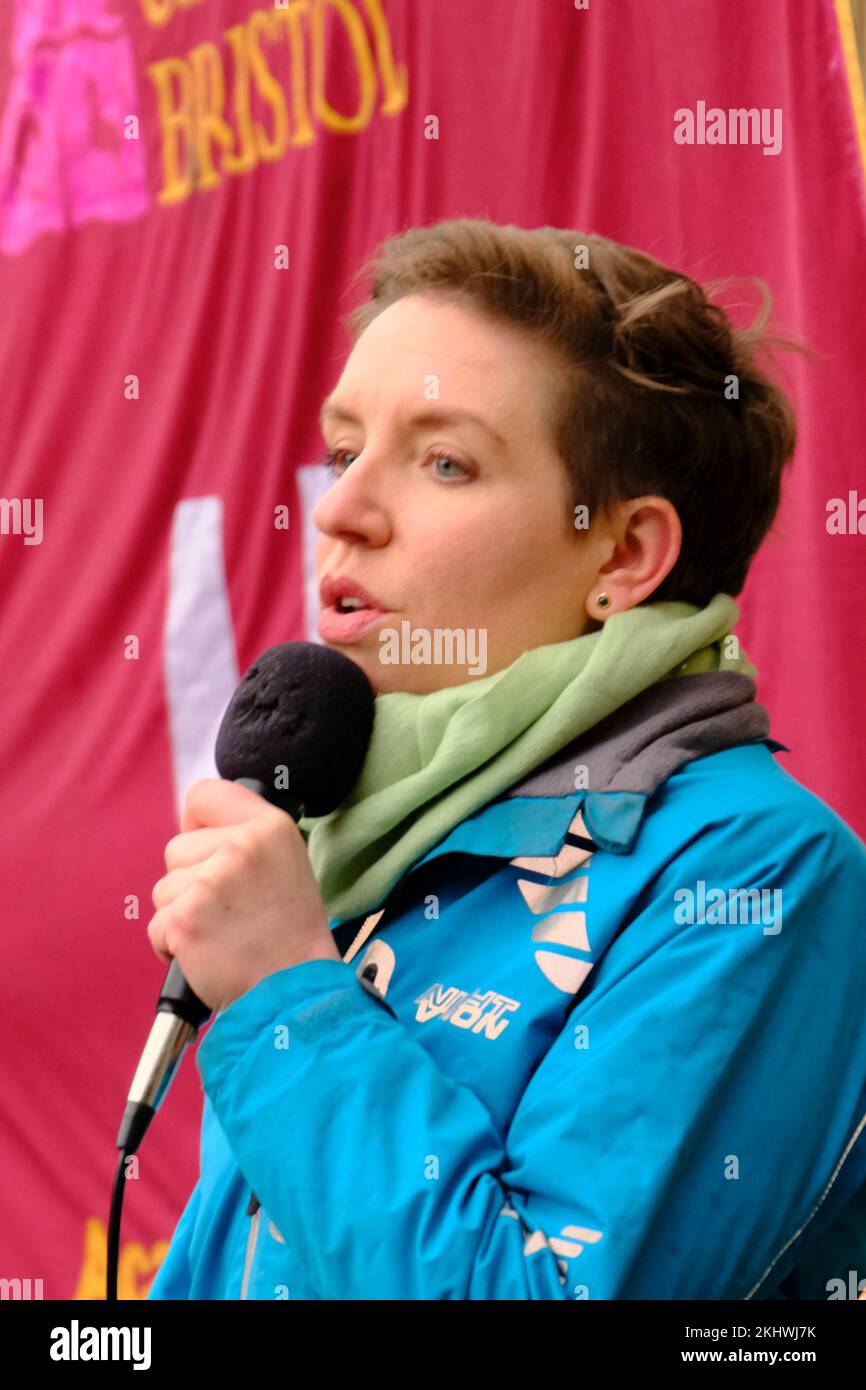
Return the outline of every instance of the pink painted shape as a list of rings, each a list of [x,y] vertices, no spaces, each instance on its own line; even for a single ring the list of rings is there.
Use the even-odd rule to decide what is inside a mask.
[[[61,151],[55,132],[55,117],[51,98],[52,74],[57,55],[36,56],[27,70],[13,75],[0,128],[0,250],[9,253],[21,252],[41,231],[60,231],[66,225],[62,200]]]
[[[11,49],[12,64],[20,69],[28,63],[35,48],[41,44],[57,44],[76,35],[82,31],[95,35],[113,36],[123,31],[122,15],[107,12],[108,0],[17,0]]]
[[[10,255],[23,251],[40,232],[57,230],[95,218],[125,222],[145,212],[150,207],[142,142],[123,138],[124,117],[138,114],[138,98],[130,42],[120,34],[114,39],[74,38],[59,47],[45,46],[35,51],[26,66],[13,77],[0,129],[0,249]]]
[[[124,119],[139,112],[130,41],[124,37],[109,41],[82,39],[63,50],[61,106],[66,113],[64,136],[64,159],[67,175],[70,219],[74,225],[94,217],[114,221],[127,221],[143,213],[149,206],[142,142],[124,137]]]

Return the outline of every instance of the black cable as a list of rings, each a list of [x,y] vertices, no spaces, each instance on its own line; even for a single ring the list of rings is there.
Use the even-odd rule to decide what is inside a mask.
[[[107,1248],[106,1294],[106,1301],[111,1303],[118,1302],[117,1287],[122,1206],[125,1184],[125,1162],[128,1155],[124,1148],[120,1153],[112,1193],[108,1225]]]

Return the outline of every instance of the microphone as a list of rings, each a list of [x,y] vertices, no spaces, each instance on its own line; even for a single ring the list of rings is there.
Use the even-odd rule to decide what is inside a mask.
[[[356,663],[338,651],[312,642],[289,642],[270,647],[249,668],[232,697],[221,722],[215,746],[215,762],[220,776],[249,787],[296,820],[329,814],[344,800],[359,776],[371,738],[376,698],[367,676]],[[164,1098],[184,1052],[212,1011],[191,991],[176,960],[171,961],[156,1007],[157,1014],[131,1085],[115,1146],[128,1155],[134,1153]]]

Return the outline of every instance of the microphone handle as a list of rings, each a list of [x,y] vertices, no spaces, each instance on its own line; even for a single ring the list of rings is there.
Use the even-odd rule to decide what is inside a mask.
[[[198,1030],[210,1017],[212,1010],[199,999],[187,982],[177,960],[171,962],[156,1007],[156,1016],[130,1088],[115,1146],[129,1155],[135,1152],[169,1088],[188,1044],[195,1040]],[[233,780],[280,806],[296,821],[303,817],[303,804],[291,801],[281,792],[272,793],[261,780],[251,778],[238,778]]]

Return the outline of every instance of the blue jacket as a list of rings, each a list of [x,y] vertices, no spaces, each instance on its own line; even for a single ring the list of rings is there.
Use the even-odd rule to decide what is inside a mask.
[[[269,975],[213,1019],[195,1053],[204,1093],[199,1176],[149,1294],[153,1299],[825,1299],[854,1270],[866,1278],[866,850],[846,825],[778,765],[776,744],[754,722],[753,683],[741,674],[709,673],[661,683],[453,829],[405,874],[376,914],[331,926],[344,959],[311,961]]]

